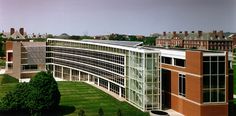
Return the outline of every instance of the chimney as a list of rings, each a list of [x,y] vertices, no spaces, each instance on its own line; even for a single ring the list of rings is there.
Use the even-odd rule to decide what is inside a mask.
[[[223,30],[222,29],[219,33],[218,31],[218,36],[221,38],[225,37],[224,36]]]
[[[166,36],[166,32],[164,30],[163,35],[164,36]]]
[[[217,31],[215,30],[213,30],[213,37],[217,37]]]
[[[15,29],[14,28],[10,28],[10,35],[14,34],[15,33]]]
[[[21,35],[24,35],[24,28],[20,28],[19,31]]]
[[[185,31],[184,34],[186,36],[188,36],[188,31]]]
[[[176,36],[176,31],[173,31],[173,36]]]
[[[193,30],[192,33],[195,33]]]
[[[179,31],[180,34],[182,34],[182,31]]]
[[[201,37],[202,35],[202,31],[198,31],[198,37]]]

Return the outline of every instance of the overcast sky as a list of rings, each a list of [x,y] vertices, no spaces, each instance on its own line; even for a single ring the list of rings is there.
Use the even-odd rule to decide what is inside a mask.
[[[164,31],[186,31],[184,30],[193,31],[201,30],[205,31],[220,30],[236,32],[236,0],[0,0],[0,30],[9,31],[10,26],[18,29],[23,26],[28,33],[46,33],[59,34],[64,33],[80,35],[86,34],[89,35],[98,35],[114,33],[131,34],[139,34],[148,35],[156,32],[161,33]]]

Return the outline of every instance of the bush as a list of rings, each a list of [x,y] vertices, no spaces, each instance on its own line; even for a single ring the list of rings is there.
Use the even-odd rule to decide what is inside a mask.
[[[117,114],[117,116],[122,116],[122,112],[121,109],[118,109]]]
[[[99,116],[104,116],[104,113],[102,108],[100,107],[98,112]]]
[[[80,109],[78,113],[78,116],[85,116],[85,111],[82,109]]]
[[[60,93],[58,89],[57,83],[53,77],[51,73],[41,72],[34,77],[30,80],[29,84],[31,88],[31,91],[29,97],[29,101],[28,106],[31,111],[35,112],[39,112],[49,110],[57,109],[59,105],[60,101]]]
[[[41,72],[31,79],[29,83],[22,83],[18,84],[15,90],[8,93],[3,98],[0,103],[0,111],[4,112],[8,112],[17,111],[17,112],[22,111],[26,111],[32,114],[41,115],[43,111],[44,112],[45,112],[57,109],[59,107],[60,99],[60,93],[56,82],[51,73]]]

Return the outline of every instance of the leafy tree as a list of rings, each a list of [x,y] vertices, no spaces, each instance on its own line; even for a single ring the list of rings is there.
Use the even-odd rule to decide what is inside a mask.
[[[82,109],[80,109],[78,113],[78,116],[85,116],[85,111]]]
[[[28,98],[29,100],[28,105],[29,110],[30,108],[31,113],[34,112],[39,112],[49,110],[57,109],[59,105],[60,99],[60,93],[58,89],[57,83],[53,77],[51,73],[44,72],[41,72],[37,73],[35,77],[34,77],[30,80],[29,85],[31,87],[31,91]]]
[[[0,57],[4,57],[5,56],[4,45],[4,41],[2,36],[4,35],[2,34],[0,34]]]
[[[99,116],[104,116],[104,113],[102,108],[100,107],[98,111]]]
[[[15,90],[13,91],[8,92],[2,99],[1,102],[2,100],[0,107],[1,111],[6,111],[4,112],[11,111],[26,111],[27,109],[27,104],[28,98],[27,100],[30,90],[30,88],[28,84],[26,83],[22,83],[17,85]]]
[[[122,116],[122,112],[121,109],[118,109],[117,114],[117,116]]]
[[[45,72],[40,72],[36,74],[36,76],[31,79],[29,83],[19,83],[14,90],[6,94],[2,99],[0,103],[0,112],[24,112],[31,113],[31,115],[43,115],[43,113],[50,111],[55,110],[59,108],[60,97],[60,93],[58,89],[57,83],[53,77],[51,73]]]

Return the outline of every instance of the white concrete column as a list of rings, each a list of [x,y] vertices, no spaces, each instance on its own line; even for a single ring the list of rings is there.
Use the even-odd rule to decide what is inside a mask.
[[[55,65],[53,65],[53,76],[55,79]]]
[[[119,87],[119,97],[121,97],[122,96],[121,87]]]
[[[108,91],[110,91],[110,82],[108,80]]]
[[[98,79],[98,87],[99,85],[99,77]]]
[[[174,58],[172,58],[172,65],[174,66],[175,65],[174,62]]]
[[[61,65],[61,70],[62,74],[61,72],[61,77],[64,81],[63,75],[64,71],[63,73],[63,67]]]
[[[70,81],[72,81],[72,69],[70,69]]]
[[[81,73],[79,70],[79,82],[80,80],[81,76],[80,78],[81,75],[80,73]]]
[[[90,82],[90,75],[88,73],[88,82]]]

